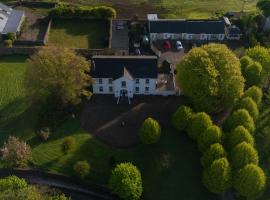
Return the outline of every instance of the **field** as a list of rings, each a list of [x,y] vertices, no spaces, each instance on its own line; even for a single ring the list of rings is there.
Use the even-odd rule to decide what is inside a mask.
[[[107,146],[92,138],[91,134],[82,129],[80,119],[69,116],[52,130],[51,136],[47,142],[41,142],[39,138],[34,134],[37,127],[38,121],[46,107],[41,104],[32,104],[26,96],[26,91],[23,85],[24,74],[26,65],[25,63],[26,57],[11,56],[13,57],[0,57],[0,73],[4,75],[1,79],[0,84],[1,98],[0,117],[0,144],[2,145],[9,135],[15,135],[27,141],[31,146],[33,150],[33,158],[32,163],[34,167],[45,170],[63,174],[73,176],[73,171],[72,166],[76,160],[88,160],[91,165],[91,171],[89,176],[86,181],[95,182],[106,186],[111,168],[110,160],[114,157],[117,162],[132,162],[141,170],[143,178],[144,191],[144,199],[152,200],[177,199],[187,199],[191,200],[204,199],[212,200],[212,197],[201,184],[201,169],[199,161],[199,155],[194,142],[190,141],[186,136],[169,129],[163,131],[161,140],[158,144],[149,146],[145,145],[140,145],[130,149],[118,149]],[[65,137],[71,135],[76,139],[76,148],[72,151],[64,155],[61,150],[61,143]]]
[[[66,19],[67,20],[61,19],[54,19],[52,25],[49,36],[49,44],[61,45],[66,47],[79,48],[98,49],[107,47],[108,39],[108,22],[104,21],[94,20],[88,20]]]

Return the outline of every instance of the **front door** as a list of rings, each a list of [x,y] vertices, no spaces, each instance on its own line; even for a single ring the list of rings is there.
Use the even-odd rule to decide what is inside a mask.
[[[127,90],[121,90],[120,92],[120,96],[125,97],[129,94],[128,93]]]

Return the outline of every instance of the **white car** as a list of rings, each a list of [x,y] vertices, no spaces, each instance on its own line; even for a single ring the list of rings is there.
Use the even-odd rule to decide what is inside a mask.
[[[176,48],[178,51],[182,51],[183,49],[182,43],[180,41],[176,41]]]

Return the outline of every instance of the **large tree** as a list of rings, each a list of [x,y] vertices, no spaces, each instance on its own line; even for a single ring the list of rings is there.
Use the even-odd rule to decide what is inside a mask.
[[[52,47],[43,47],[39,52],[33,55],[28,61],[28,66],[26,74],[26,85],[29,90],[33,95],[35,97],[42,98],[47,97],[51,97],[57,101],[66,104],[76,104],[81,101],[81,97],[85,96],[90,97],[90,92],[86,89],[90,86],[91,82],[90,76],[86,73],[90,71],[90,65],[84,57],[78,55],[72,50],[67,48],[50,46]]]
[[[177,77],[182,93],[186,96],[190,98],[197,110],[211,112],[230,107],[234,101],[242,95],[244,87],[244,79],[241,74],[240,63],[238,58],[225,45],[219,44],[209,44],[198,48],[194,48],[188,53],[177,67]]]

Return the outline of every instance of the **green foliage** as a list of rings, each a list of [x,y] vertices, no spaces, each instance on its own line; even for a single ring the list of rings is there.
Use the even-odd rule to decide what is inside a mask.
[[[249,132],[244,126],[237,126],[231,133],[229,136],[228,141],[228,145],[230,150],[231,149],[235,147],[235,146],[243,142],[249,143],[250,145],[254,146],[254,139],[252,135]]]
[[[11,176],[1,179],[0,180],[0,191],[2,192],[6,190],[15,190],[27,187],[27,182],[23,179],[19,178],[15,176]]]
[[[248,88],[244,93],[243,97],[251,97],[256,103],[258,107],[261,103],[263,94],[261,88],[260,88],[256,86],[251,86],[253,87]]]
[[[234,110],[243,109],[247,110],[250,115],[254,120],[254,121],[258,118],[259,114],[258,106],[257,105],[255,101],[250,97],[245,97],[241,99],[236,103],[236,104],[234,108]]]
[[[7,40],[9,39],[5,40],[4,41],[4,46],[8,48],[10,48],[14,45],[13,44],[12,40]]]
[[[67,153],[75,148],[76,143],[75,139],[71,136],[69,136],[65,138],[64,139],[62,143],[62,151],[65,153]]]
[[[191,122],[193,114],[194,114],[191,108],[186,106],[180,106],[173,115],[172,118],[172,124],[175,129],[179,131],[186,131],[187,129],[187,128]]]
[[[247,200],[253,200],[259,198],[263,193],[265,189],[266,183],[266,177],[263,171],[259,166],[253,164],[249,164],[239,171],[239,173],[234,177],[233,181],[233,185],[239,195],[246,197]]]
[[[200,134],[202,134],[208,127],[212,125],[212,121],[209,115],[203,112],[199,112],[199,113],[194,114],[191,120],[191,122],[188,127],[188,133],[189,137],[195,140],[197,140],[199,138]]]
[[[90,170],[90,166],[88,162],[86,161],[78,161],[74,164],[73,168],[77,175],[79,175],[79,177],[83,178],[87,176],[88,175]]]
[[[255,129],[255,126],[253,118],[250,116],[249,112],[245,109],[237,109],[239,110],[235,110],[226,120],[224,124],[224,128],[228,131],[230,131],[237,127],[238,126],[242,125],[243,126],[251,133],[254,133]]]
[[[242,142],[234,147],[231,152],[230,156],[231,162],[232,167],[236,169],[240,169],[244,167],[245,165],[250,164],[255,164],[257,165],[259,161],[258,153],[257,152],[251,144],[244,142]]]
[[[143,189],[142,184],[142,180],[141,175],[139,171],[136,166],[135,166],[130,163],[121,163],[116,166],[113,170],[109,181],[109,187],[113,193],[117,195],[121,198],[127,200],[139,200],[142,194]]]
[[[243,72],[243,74],[246,80],[246,86],[249,87],[254,85],[259,86],[261,86],[263,82],[265,76],[264,75],[261,64],[257,62],[254,62],[246,67],[246,68]]]
[[[158,142],[159,139],[161,134],[161,128],[159,124],[155,119],[151,118],[147,118],[142,125],[139,131],[139,136],[141,140],[144,144],[152,144]]]
[[[212,144],[209,149],[208,149],[204,152],[202,157],[201,158],[201,162],[204,168],[206,168],[210,166],[214,160],[222,158],[227,156],[227,154],[225,150],[221,144],[219,143],[215,143],[217,144]]]
[[[241,57],[240,61],[241,65],[241,71],[244,72],[247,68],[247,67],[253,63],[253,61],[250,57],[245,55],[246,56]]]
[[[257,7],[262,11],[264,16],[268,17],[270,14],[270,1],[268,0],[259,0],[257,3]]]
[[[270,59],[269,50],[267,48],[260,46],[256,46],[247,50],[246,54],[250,57],[255,61],[260,63],[262,65],[264,72],[269,73],[270,71]]]
[[[89,64],[84,57],[77,55],[73,50],[66,48],[49,46],[51,47],[43,47],[39,52],[33,55],[28,61],[28,66],[25,77],[28,91],[34,98],[43,99],[50,97],[58,103],[69,104],[76,104],[80,103],[82,97],[90,97],[91,93],[87,90],[91,84],[91,79],[87,73],[90,69]]]
[[[222,133],[221,129],[217,126],[215,125],[211,125],[213,126],[209,126],[203,133],[201,133],[198,139],[198,146],[200,151],[203,152],[208,149],[211,145],[217,143],[221,143],[222,141]]]
[[[203,175],[203,183],[208,190],[213,193],[220,194],[224,192],[231,186],[232,182],[231,178],[232,178],[231,172],[231,168],[229,163],[227,159],[225,158],[219,158],[221,159],[214,160],[210,166],[210,167],[204,170]]]
[[[6,40],[11,40],[13,44],[13,42],[17,39],[16,33],[8,33],[6,38],[8,39]]]
[[[182,93],[190,99],[197,110],[202,111],[211,112],[218,111],[222,109],[230,107],[234,102],[237,99],[242,95],[244,87],[244,78],[242,77],[239,60],[224,44],[211,44],[196,48],[192,48],[177,67],[177,77]]]
[[[82,6],[71,4],[62,3],[58,3],[56,7],[50,11],[50,15],[55,18],[59,17],[74,18],[80,18],[86,17],[98,19],[107,19],[116,18],[116,11],[114,8],[106,6],[100,6],[94,7],[86,6]]]

